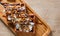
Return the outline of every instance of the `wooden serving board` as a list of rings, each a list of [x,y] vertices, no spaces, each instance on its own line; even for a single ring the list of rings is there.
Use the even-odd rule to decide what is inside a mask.
[[[21,2],[25,4],[26,8],[29,12],[31,12],[35,15],[36,19],[36,25],[35,30],[36,31],[32,32],[36,34],[32,35],[32,33],[28,34],[29,33],[24,33],[24,35],[21,33],[23,32],[15,32],[15,30],[14,30],[8,25],[8,21],[6,19],[3,15],[4,15],[1,10],[0,14],[0,18],[9,29],[17,36],[27,36],[27,35],[34,36],[48,36],[49,35],[51,31],[50,28],[44,20],[37,14],[36,13],[27,3],[27,2],[24,1],[26,0],[16,0],[16,2]],[[1,7],[1,9],[2,9],[2,8]],[[3,7],[3,9],[4,9],[4,8]]]

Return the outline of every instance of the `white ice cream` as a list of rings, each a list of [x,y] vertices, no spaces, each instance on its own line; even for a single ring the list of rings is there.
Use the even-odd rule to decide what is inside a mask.
[[[16,25],[16,29],[20,29],[18,28],[20,27],[18,23]]]
[[[8,20],[11,20],[11,16],[8,16]]]

